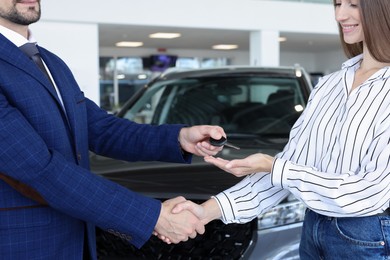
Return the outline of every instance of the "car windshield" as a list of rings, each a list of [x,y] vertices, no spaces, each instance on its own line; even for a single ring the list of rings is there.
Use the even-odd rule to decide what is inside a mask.
[[[228,76],[222,77],[206,77],[169,80],[157,82],[148,88],[144,94],[129,109],[124,115],[125,118],[141,123],[145,123],[157,125],[164,124],[181,124],[194,125],[209,124],[222,126],[227,133],[234,134],[288,135],[293,124],[304,109],[305,101],[298,79],[285,77],[243,76]]]

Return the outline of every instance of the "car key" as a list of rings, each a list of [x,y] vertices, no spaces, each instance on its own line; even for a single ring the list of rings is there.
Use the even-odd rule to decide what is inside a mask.
[[[219,147],[222,146],[227,146],[238,150],[241,148],[239,147],[227,142],[227,139],[224,137],[220,138],[222,139],[217,140],[213,138],[210,137],[209,142],[211,145]]]

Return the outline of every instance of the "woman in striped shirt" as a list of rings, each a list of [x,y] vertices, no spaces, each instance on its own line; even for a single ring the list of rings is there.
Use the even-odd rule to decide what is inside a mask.
[[[188,201],[176,207],[176,211],[190,209],[206,222],[220,218],[226,223],[241,223],[248,222],[278,203],[291,192],[308,207],[304,223],[300,251],[301,259],[382,259],[386,256],[390,256],[390,217],[388,213],[390,194],[390,48],[390,0],[334,0],[335,17],[339,27],[341,41],[349,60],[343,64],[341,70],[322,78],[312,92],[305,111],[292,128],[289,141],[284,150],[274,157],[263,154],[254,154],[244,159],[228,161],[221,158],[206,157],[205,160],[237,176],[248,175],[240,183],[215,196],[200,206]]]

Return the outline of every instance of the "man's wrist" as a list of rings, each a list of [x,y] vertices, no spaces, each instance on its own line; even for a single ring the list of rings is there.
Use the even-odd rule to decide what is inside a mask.
[[[178,146],[180,150],[182,155],[183,155],[184,158],[187,153],[183,148],[181,145],[180,139],[178,137]]]

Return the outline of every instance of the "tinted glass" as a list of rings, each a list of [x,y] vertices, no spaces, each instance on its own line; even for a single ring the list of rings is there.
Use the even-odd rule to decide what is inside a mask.
[[[303,109],[305,102],[298,80],[294,78],[283,78],[247,76],[243,77],[227,77],[184,79],[155,83],[141,98],[136,105],[130,108],[125,115],[126,118],[142,123],[161,124],[185,124],[189,125],[214,124],[222,126],[227,133],[278,134],[288,135],[291,128]]]

